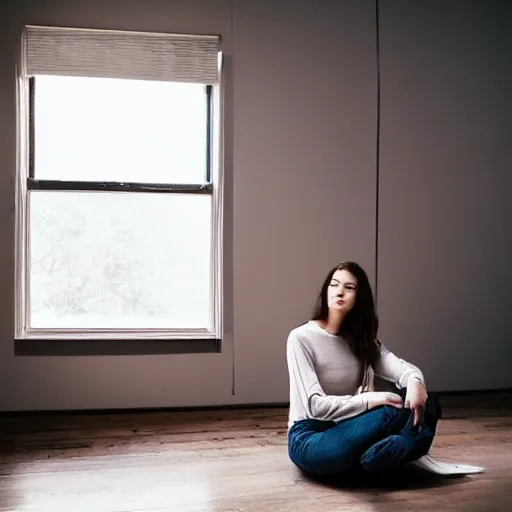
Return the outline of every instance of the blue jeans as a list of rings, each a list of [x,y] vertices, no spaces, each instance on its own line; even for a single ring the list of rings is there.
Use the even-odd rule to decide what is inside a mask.
[[[428,453],[434,438],[437,422],[441,415],[441,408],[435,399],[429,397],[420,426],[413,427],[413,415],[410,409],[400,409],[390,406],[381,406],[349,419],[338,422],[307,419],[294,422],[288,433],[288,451],[291,461],[304,472],[319,475],[337,474],[349,471],[363,471],[378,472],[385,471],[416,459]]]

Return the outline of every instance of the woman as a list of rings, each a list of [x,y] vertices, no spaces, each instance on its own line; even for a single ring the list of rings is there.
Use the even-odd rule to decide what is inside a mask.
[[[344,262],[330,271],[323,285],[312,320],[290,332],[287,343],[287,357],[290,381],[290,402],[288,438],[289,455],[293,463],[305,472],[312,474],[335,474],[352,470],[384,471],[426,455],[433,441],[436,425],[441,413],[439,405],[427,395],[423,374],[417,367],[399,358],[384,347],[377,337],[378,321],[375,311],[373,296],[367,275],[359,265],[353,262]],[[398,393],[373,391],[374,375],[395,383]]]

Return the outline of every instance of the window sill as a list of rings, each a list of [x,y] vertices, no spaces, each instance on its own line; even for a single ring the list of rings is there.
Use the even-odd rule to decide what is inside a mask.
[[[85,340],[41,339],[14,339],[15,356],[75,356],[140,355],[186,354],[203,353],[221,353],[221,339],[202,339],[149,339],[145,340],[129,339]]]

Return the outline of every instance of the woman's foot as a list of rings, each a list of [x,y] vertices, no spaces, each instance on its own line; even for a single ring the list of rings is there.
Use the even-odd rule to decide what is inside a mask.
[[[447,462],[436,461],[428,454],[410,463],[411,465],[435,474],[449,476],[474,474],[483,472],[486,470],[482,467],[463,464],[445,463]]]

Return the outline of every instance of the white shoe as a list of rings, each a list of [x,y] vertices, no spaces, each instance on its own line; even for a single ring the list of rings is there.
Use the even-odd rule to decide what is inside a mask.
[[[464,475],[481,473],[485,471],[485,468],[472,465],[449,463],[447,462],[436,461],[428,454],[410,463],[412,465],[438,475]]]

